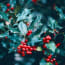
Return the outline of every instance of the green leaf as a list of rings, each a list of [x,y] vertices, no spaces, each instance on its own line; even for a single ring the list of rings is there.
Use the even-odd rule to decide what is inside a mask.
[[[8,17],[6,13],[0,11],[0,15],[3,17],[1,18],[5,20],[8,21]]]
[[[27,31],[27,26],[22,22],[20,22],[18,26],[19,30],[21,33],[21,35],[26,35]]]
[[[51,43],[46,44],[47,48],[54,52],[55,52],[56,48],[55,43],[53,42],[49,42]]]

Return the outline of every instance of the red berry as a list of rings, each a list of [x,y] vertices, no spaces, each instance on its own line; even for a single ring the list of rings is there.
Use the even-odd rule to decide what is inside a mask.
[[[36,0],[32,0],[32,2],[36,3],[38,1]]]
[[[14,7],[11,7],[11,10],[14,10]]]
[[[20,45],[19,44],[20,48],[24,48],[22,47],[24,46]]]
[[[20,53],[25,54],[25,52],[23,51]]]
[[[25,52],[23,51],[21,52],[22,56],[25,56]]]
[[[27,45],[23,45],[23,48],[27,48]]]
[[[36,46],[32,46],[33,50],[36,51]]]
[[[25,52],[28,54],[32,54],[32,52],[30,51]]]
[[[46,43],[49,43],[49,40],[46,40]]]
[[[27,41],[29,40],[25,39],[25,43],[29,42]]]
[[[16,52],[21,53],[21,51],[19,50]]]
[[[20,45],[19,47],[18,45],[17,49],[21,49]]]
[[[46,38],[47,40],[51,40],[51,36],[47,35]]]
[[[46,43],[46,38],[44,37],[43,39],[43,43]]]
[[[34,48],[30,48],[30,51],[34,50],[32,49]]]
[[[56,47],[59,47],[61,44],[62,43],[58,43],[57,42]]]
[[[22,54],[22,56],[25,56],[25,54]]]
[[[28,33],[32,33],[32,30],[29,30]]]
[[[50,54],[48,57],[48,59],[51,59],[52,55]]]
[[[30,48],[30,46],[27,46],[27,48]]]
[[[49,62],[50,62],[50,59],[47,58],[46,61]]]
[[[29,33],[25,34],[28,36],[31,34]]]
[[[45,44],[44,43],[43,48],[47,48]]]
[[[22,51],[25,51],[25,48],[22,48]]]
[[[44,41],[47,39],[44,37],[43,40]]]
[[[5,5],[8,7],[11,5],[8,3]]]
[[[29,26],[31,24],[27,23],[26,25]]]
[[[26,43],[23,43],[23,45],[26,45]]]
[[[43,42],[43,43],[47,43],[45,39]]]
[[[58,65],[57,61],[56,63],[55,61],[55,65]]]
[[[27,51],[28,51],[28,48],[24,49]]]
[[[56,59],[54,58],[51,60],[56,61]]]
[[[6,13],[9,12],[9,8],[8,10],[7,8]]]
[[[25,42],[21,41],[21,45],[22,44]]]
[[[50,60],[51,63],[53,63],[53,60]]]

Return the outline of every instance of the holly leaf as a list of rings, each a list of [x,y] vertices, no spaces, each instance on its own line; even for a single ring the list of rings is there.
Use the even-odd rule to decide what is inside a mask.
[[[1,18],[7,21],[8,21],[8,17],[6,13],[0,11],[0,14]]]
[[[54,52],[55,52],[56,48],[55,43],[53,42],[49,42],[51,43],[46,44],[47,48]]]
[[[19,30],[21,33],[21,35],[26,35],[27,31],[27,26],[22,22],[20,22],[18,26]]]

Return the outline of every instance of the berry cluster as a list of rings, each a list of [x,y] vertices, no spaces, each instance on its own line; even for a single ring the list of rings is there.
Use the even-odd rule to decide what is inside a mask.
[[[51,41],[51,36],[47,35],[47,36],[43,38],[43,43],[49,43],[50,39]]]
[[[17,48],[18,53],[22,54],[22,56],[25,56],[25,52],[27,54],[31,54],[33,53],[31,52],[36,50],[36,47],[32,47],[27,45],[28,44],[24,43],[28,41],[26,39],[25,42],[20,41],[22,42],[21,43]]]
[[[29,30],[26,35],[28,36],[32,34],[32,30]]]
[[[47,35],[47,36],[43,38],[43,44],[44,42],[43,47],[44,49],[48,49],[47,48],[45,43],[49,43],[51,39],[51,36]],[[46,50],[43,50],[43,54],[45,51]]]
[[[57,63],[55,58],[52,58],[52,57],[51,53],[46,59],[47,62],[51,62],[52,64],[55,63],[55,65],[58,65],[58,63]]]
[[[10,4],[8,3],[5,5],[7,6],[7,10],[5,11],[6,13],[10,11],[10,10],[13,11],[14,9],[14,7],[11,7],[9,10]]]

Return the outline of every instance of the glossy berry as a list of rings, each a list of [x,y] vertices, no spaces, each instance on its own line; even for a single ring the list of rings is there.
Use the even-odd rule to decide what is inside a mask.
[[[47,58],[46,61],[49,62],[50,62],[50,59]]]
[[[56,47],[59,47],[61,44],[62,43],[58,43],[57,42]]]
[[[25,52],[28,54],[32,54],[32,52],[30,51]]]
[[[30,46],[27,46],[27,48],[30,48]]]
[[[46,38],[44,37],[43,39],[43,43],[46,43]]]
[[[24,48],[27,48],[27,45],[23,45]]]
[[[28,48],[24,49],[27,51],[28,51]]]
[[[25,48],[22,48],[22,51],[25,51]]]
[[[46,43],[49,43],[49,40],[46,40]]]
[[[47,48],[45,44],[44,43],[43,48]]]
[[[23,43],[23,45],[26,45],[26,43]]]
[[[56,59],[54,58],[51,60],[56,61]]]
[[[50,60],[51,63],[53,63],[53,60]]]
[[[25,39],[25,43],[29,42],[27,41],[29,40]]]
[[[34,50],[32,49],[34,48],[30,48],[30,51]]]
[[[44,37],[43,40],[44,41],[47,39]]]
[[[32,29],[31,31],[30,29],[26,35],[28,36],[32,34]]]
[[[51,40],[51,36],[47,35],[46,38],[47,40]]]
[[[48,59],[51,59],[52,55],[50,54],[48,57]]]
[[[9,8],[8,10],[7,8],[6,13],[9,12]]]
[[[23,51],[20,53],[25,54],[25,52]]]
[[[18,45],[17,49],[21,49],[20,45],[19,47]]]
[[[8,3],[5,5],[8,7],[10,7],[10,4]]]
[[[22,47],[24,46],[20,45],[19,44],[20,48],[24,48]]]
[[[32,46],[33,50],[36,51],[36,46]]]
[[[22,56],[25,56],[25,52],[23,51],[21,52]]]
[[[32,33],[32,30],[29,30],[28,33]]]
[[[31,34],[29,33],[25,34],[28,36]]]
[[[14,9],[14,7],[11,7],[12,12]]]

